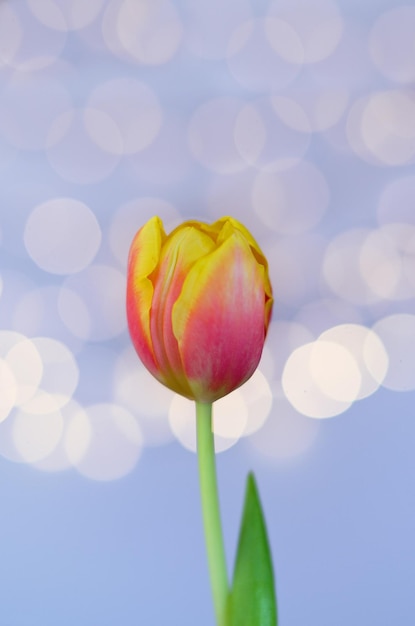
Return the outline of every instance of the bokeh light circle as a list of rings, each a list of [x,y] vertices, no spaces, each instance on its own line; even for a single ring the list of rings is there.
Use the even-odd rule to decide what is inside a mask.
[[[113,0],[108,3],[103,17],[102,32],[106,44],[113,53],[122,58],[136,63],[153,66],[164,64],[171,60],[178,50],[182,39],[183,29],[179,15],[173,3],[168,0],[155,0],[150,3],[145,0]]]
[[[26,223],[24,234],[25,245],[28,252],[37,265],[46,271],[56,274],[70,274],[78,272],[90,264],[98,251],[101,241],[101,230],[98,222],[94,214],[87,205],[73,198],[54,198],[35,207],[32,211]]]
[[[320,335],[319,340],[332,342],[344,347],[352,354],[359,368],[361,378],[360,387],[355,399],[362,399],[374,393],[382,383],[386,375],[388,368],[388,356],[385,348],[382,342],[376,333],[362,325],[354,324],[343,324],[331,328],[325,331]]]
[[[409,84],[415,81],[415,67],[413,61],[415,57],[415,7],[408,5],[396,6],[380,14],[377,18],[370,33],[369,44],[370,53],[376,66],[387,78],[402,84]]]
[[[407,92],[396,90],[389,90],[375,93],[370,96],[364,108],[361,119],[361,131],[363,142],[370,153],[383,164],[390,166],[402,165],[412,160],[415,155],[415,95],[411,92]]]
[[[356,361],[350,351],[338,344],[330,341],[318,340],[304,345],[296,349],[287,360],[282,377],[282,386],[287,398],[297,411],[305,415],[316,418],[325,418],[337,415],[348,409],[358,396],[361,383],[361,375]]]

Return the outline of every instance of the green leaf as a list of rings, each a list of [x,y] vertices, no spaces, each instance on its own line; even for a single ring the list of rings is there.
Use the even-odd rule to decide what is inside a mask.
[[[254,476],[251,472],[247,478],[244,508],[242,518],[232,588],[228,598],[226,626],[277,626],[277,613],[274,580],[272,562],[263,513],[261,506]]]

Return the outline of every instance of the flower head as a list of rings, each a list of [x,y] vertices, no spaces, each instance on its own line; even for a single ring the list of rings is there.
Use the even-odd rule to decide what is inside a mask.
[[[129,254],[127,285],[127,317],[130,334],[136,350],[147,369],[162,383],[174,391],[190,399],[205,403],[212,402],[229,393],[245,382],[254,372],[259,362],[271,315],[273,300],[266,259],[253,237],[243,225],[231,217],[224,217],[210,225],[197,221],[186,221],[166,236],[161,219],[153,216],[135,235]]]

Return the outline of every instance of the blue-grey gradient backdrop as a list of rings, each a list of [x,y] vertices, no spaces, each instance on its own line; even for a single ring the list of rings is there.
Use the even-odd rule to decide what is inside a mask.
[[[415,611],[415,459],[415,4],[392,1],[302,0],[2,0],[0,12],[0,626],[213,626],[213,615],[201,523],[192,406],[151,380],[134,354],[127,333],[124,306],[126,258],[133,234],[151,215],[160,214],[168,230],[189,217],[209,221],[230,213],[248,226],[268,256],[275,295],[274,316],[260,369],[246,385],[216,405],[219,483],[229,570],[234,556],[246,474],[252,468],[257,475],[274,557],[281,626],[413,626]]]

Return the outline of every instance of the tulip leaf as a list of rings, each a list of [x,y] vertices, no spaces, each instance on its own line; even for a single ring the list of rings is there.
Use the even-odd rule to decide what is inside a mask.
[[[228,597],[226,626],[277,626],[277,613],[273,569],[272,562],[263,513],[261,506],[254,476],[251,472],[247,478],[244,507],[240,530],[232,587]]]

